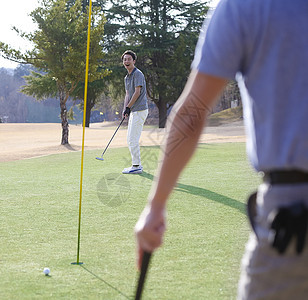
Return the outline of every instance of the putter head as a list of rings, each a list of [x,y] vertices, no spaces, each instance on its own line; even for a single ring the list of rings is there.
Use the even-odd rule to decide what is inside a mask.
[[[103,157],[96,157],[97,161],[98,160],[104,161]]]

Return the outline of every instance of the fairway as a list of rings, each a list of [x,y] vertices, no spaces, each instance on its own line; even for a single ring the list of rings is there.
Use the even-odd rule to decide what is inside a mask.
[[[1,242],[0,247],[0,299],[133,299],[137,277],[133,228],[146,202],[159,157],[159,147],[147,146],[141,148],[144,170],[142,175],[122,175],[121,171],[131,163],[128,148],[117,148],[109,149],[102,162],[95,159],[101,151],[91,150],[85,151],[80,254],[82,266],[70,265],[76,261],[80,175],[80,152],[67,153],[17,161],[0,163]],[[241,258],[250,228],[245,213],[245,202],[248,194],[258,186],[259,180],[247,161],[244,143],[222,143],[218,144],[200,144],[194,157],[182,174],[168,204],[168,225],[164,246],[153,255],[144,292],[144,299],[235,299]],[[44,266],[50,268],[50,277],[43,274]]]

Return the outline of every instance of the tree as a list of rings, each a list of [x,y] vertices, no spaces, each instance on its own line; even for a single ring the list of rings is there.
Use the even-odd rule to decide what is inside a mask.
[[[31,76],[26,76],[26,84],[21,91],[28,95],[34,96],[36,99],[41,100],[55,96],[59,97],[60,104],[62,127],[62,137],[61,144],[68,144],[69,127],[68,126],[68,112],[65,104],[80,82],[84,81],[86,61],[86,48],[88,17],[88,13],[83,11],[81,0],[76,0],[74,4],[70,5],[68,0],[41,0],[41,6],[34,10],[31,14],[33,21],[38,25],[38,29],[32,33],[27,34],[15,28],[14,29],[19,35],[33,43],[34,48],[23,53],[21,51],[11,48],[8,44],[0,43],[0,51],[5,58],[21,63],[33,65],[38,71],[32,72]],[[92,15],[90,58],[89,59],[89,82],[102,78],[109,73],[100,66],[103,56],[104,58],[102,44],[105,20],[103,13],[98,9],[94,7]]]
[[[100,96],[104,93],[105,89],[106,91],[105,80],[101,79],[89,83],[88,87],[87,100],[87,104],[86,115],[85,126],[89,128],[90,121],[91,111],[95,105],[95,104],[99,103],[101,99]],[[83,99],[84,91],[84,85],[85,87],[84,81],[77,86],[77,87],[72,95],[74,99]],[[84,102],[81,102],[79,106],[80,109],[84,109]]]
[[[237,82],[235,80],[231,80],[228,84],[224,90],[223,94],[221,96],[219,104],[221,110],[225,110],[226,109],[231,108],[231,103],[232,101],[236,101],[238,106],[242,106],[242,104],[240,92]]]
[[[156,0],[144,1],[134,1],[115,0],[111,1],[106,1],[103,7],[106,17],[104,47],[108,53],[109,67],[113,70],[113,74],[111,78],[119,74],[119,58],[125,49],[131,49],[136,51],[138,56],[137,65],[145,74],[147,85],[147,91],[150,98],[157,105],[159,112],[159,127],[164,127],[167,115],[167,110],[177,99],[184,86],[190,71],[190,65],[192,61],[195,47],[204,18],[208,10],[206,2],[202,2],[196,1],[188,4],[183,1],[173,0],[168,0],[160,1]]]
[[[99,98],[106,89],[106,83],[104,79],[99,79],[88,83],[87,103],[86,110],[86,114],[85,127],[89,127],[90,122],[91,112],[96,103],[98,103],[101,99]],[[83,97],[84,99],[84,91],[85,83],[83,82],[77,85],[77,87],[73,94],[73,97],[76,101],[78,98],[81,102],[78,107],[83,110],[84,108]],[[82,11],[87,14],[87,9],[89,5],[89,0],[82,0]],[[92,1],[92,6],[98,8],[96,9],[101,10],[102,4],[102,0]],[[76,3],[76,0],[67,0],[68,8]]]

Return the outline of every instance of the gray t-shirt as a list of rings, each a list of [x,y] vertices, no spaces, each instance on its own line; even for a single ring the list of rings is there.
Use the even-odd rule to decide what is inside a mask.
[[[135,91],[135,87],[141,86],[140,95],[136,101],[131,108],[131,111],[140,111],[148,109],[148,106],[146,92],[146,84],[145,79],[143,74],[139,69],[135,67],[131,74],[127,74],[124,79],[125,87],[129,94],[129,100],[130,100]]]
[[[276,169],[300,169],[308,172],[308,39],[306,38],[308,30],[308,0],[221,0],[214,13],[207,29],[205,23],[199,39],[192,67],[204,73],[225,78],[238,78],[244,106],[244,116],[247,132],[247,152],[254,167],[261,172]]]

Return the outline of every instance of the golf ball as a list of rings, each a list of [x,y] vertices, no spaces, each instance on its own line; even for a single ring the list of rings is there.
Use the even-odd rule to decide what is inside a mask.
[[[48,268],[44,268],[43,272],[46,276],[49,275],[50,271],[50,269]]]

